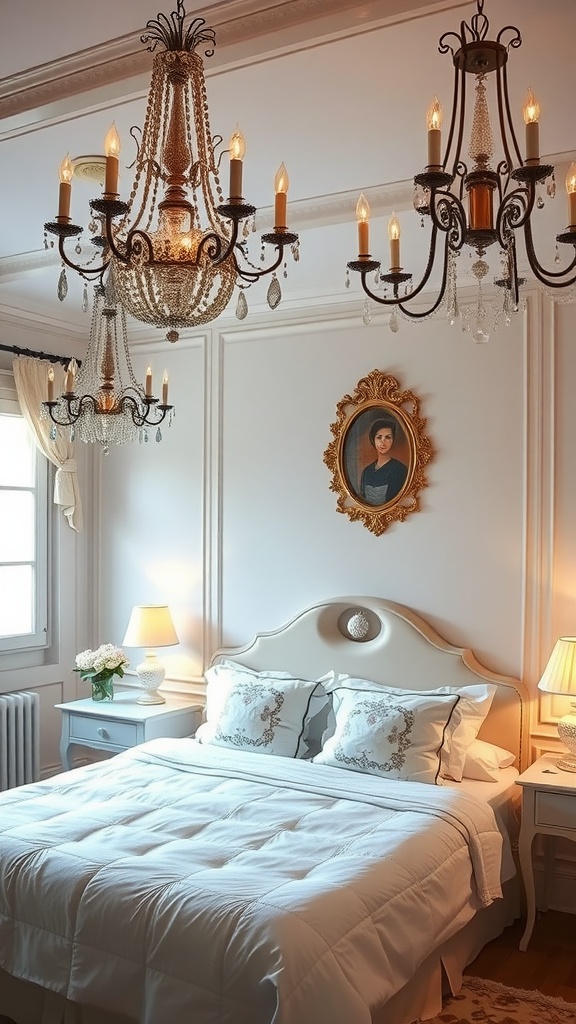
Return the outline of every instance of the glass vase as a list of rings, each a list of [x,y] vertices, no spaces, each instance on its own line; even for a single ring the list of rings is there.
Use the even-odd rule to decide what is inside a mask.
[[[93,680],[91,684],[92,688],[92,700],[100,702],[101,701],[111,701],[114,697],[114,677],[111,676],[106,679],[100,680]]]

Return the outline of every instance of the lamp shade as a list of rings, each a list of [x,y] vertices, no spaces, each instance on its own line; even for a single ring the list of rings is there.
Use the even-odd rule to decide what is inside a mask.
[[[156,648],[178,644],[179,642],[168,606],[162,605],[138,605],[133,608],[126,632],[122,644],[128,647]]]
[[[548,692],[576,696],[576,636],[558,638],[551,654],[543,674],[538,684],[538,688]]]

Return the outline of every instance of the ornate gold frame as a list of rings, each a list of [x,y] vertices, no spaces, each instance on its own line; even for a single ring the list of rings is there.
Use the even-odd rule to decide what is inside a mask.
[[[433,456],[431,441],[423,432],[427,421],[419,416],[420,401],[410,390],[399,391],[398,380],[375,369],[359,381],[353,394],[344,396],[337,404],[337,419],[330,428],[334,438],[324,452],[323,460],[333,475],[330,487],[338,496],[337,509],[354,521],[360,521],[375,535],[380,536],[392,522],[403,521],[407,515],[420,510],[419,491],[428,484],[423,470]],[[364,447],[369,424],[377,418],[378,412],[392,417],[400,427],[403,435],[400,447],[408,451],[408,470],[405,481],[398,494],[385,504],[379,505],[369,504],[361,495],[352,482],[350,440],[353,435],[358,446],[357,438],[362,436]],[[357,463],[357,451],[353,455]]]

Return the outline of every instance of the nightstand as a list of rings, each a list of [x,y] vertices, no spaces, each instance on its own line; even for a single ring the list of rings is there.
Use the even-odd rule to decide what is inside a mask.
[[[542,756],[515,780],[523,788],[522,799],[522,816],[519,840],[519,858],[526,896],[527,912],[526,926],[519,945],[521,951],[526,951],[534,926],[536,913],[534,875],[532,859],[532,845],[535,835],[560,836],[576,842],[576,773],[571,773],[557,768],[556,763],[560,755],[548,753]],[[553,867],[553,859],[547,856],[545,860],[546,872],[545,883],[549,882]]]
[[[126,691],[115,694],[113,701],[96,702],[89,698],[54,705],[62,711],[62,725],[60,745],[60,752],[63,769],[70,770],[73,766],[71,748],[76,745],[116,753],[157,737],[185,737],[192,736],[201,722],[202,708],[197,702],[168,698],[165,704],[145,705],[136,703],[138,694]]]

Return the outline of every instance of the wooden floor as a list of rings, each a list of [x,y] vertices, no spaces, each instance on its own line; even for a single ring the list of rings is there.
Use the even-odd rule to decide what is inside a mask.
[[[517,988],[532,989],[536,988],[545,994],[562,998],[566,1001],[576,1003],[576,915],[549,910],[539,916],[526,952],[520,952],[518,946],[524,927],[523,921],[518,922],[486,946],[464,973],[492,980]]]

